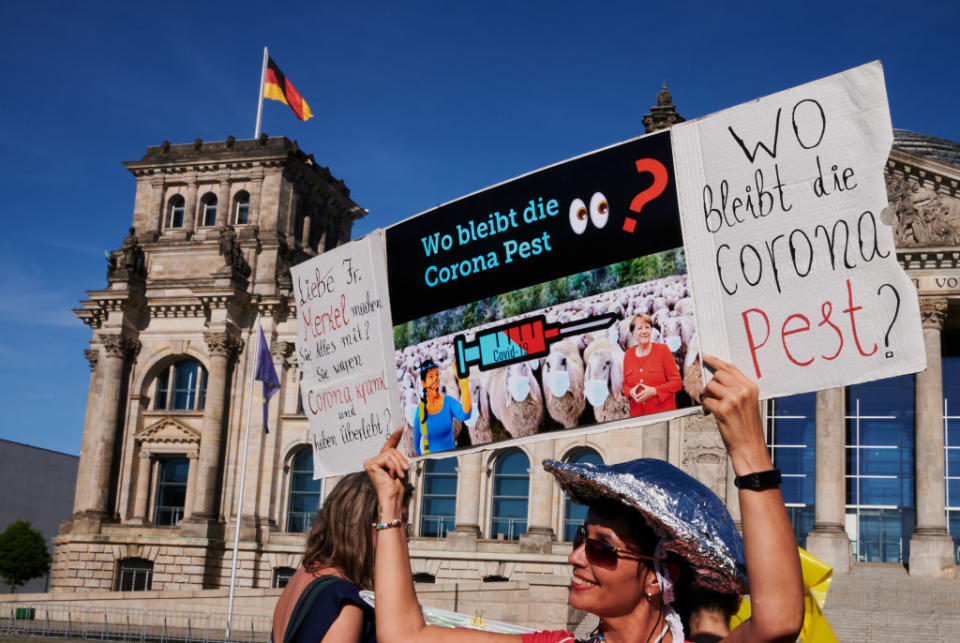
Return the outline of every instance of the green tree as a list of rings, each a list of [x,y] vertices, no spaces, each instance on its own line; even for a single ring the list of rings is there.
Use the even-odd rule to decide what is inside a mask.
[[[0,576],[10,587],[12,593],[31,579],[39,577],[47,573],[50,567],[51,558],[44,538],[40,532],[32,528],[29,521],[17,520],[8,526],[0,536]]]

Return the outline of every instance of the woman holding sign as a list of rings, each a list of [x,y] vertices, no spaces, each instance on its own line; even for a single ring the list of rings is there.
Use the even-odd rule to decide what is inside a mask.
[[[714,414],[738,479],[743,532],[742,541],[722,502],[708,488],[662,460],[642,459],[610,466],[546,461],[543,465],[576,500],[591,507],[585,523],[578,529],[569,561],[573,568],[568,604],[601,617],[598,628],[588,640],[615,643],[681,643],[685,639],[679,613],[690,613],[689,590],[703,588],[715,591],[746,593],[748,573],[753,612],[751,617],[722,640],[727,641],[794,641],[802,626],[804,606],[800,562],[793,532],[779,489],[779,471],[773,468],[758,413],[758,387],[733,366],[710,356],[704,360],[717,371],[703,393],[703,407]],[[380,501],[375,577],[378,640],[385,643],[479,642],[548,643],[573,642],[573,634],[560,631],[513,635],[426,626],[417,606],[401,512],[404,481],[409,465],[395,447],[401,434],[395,431],[379,455],[364,463]]]
[[[275,607],[271,637],[272,643],[286,643],[332,641],[376,643],[374,616],[370,607],[359,595],[359,589],[372,587],[376,530],[369,525],[377,518],[378,501],[376,492],[368,477],[361,472],[342,477],[318,510],[307,538],[302,564],[289,580]],[[413,486],[407,485],[401,494],[401,515],[405,517]]]
[[[467,379],[459,380],[461,402],[448,395],[441,395],[440,388],[439,366],[430,359],[419,366],[423,397],[413,422],[414,434],[414,455],[420,455],[455,449],[456,445],[454,440],[453,419],[465,421],[470,417],[472,407],[470,398],[469,383]]]
[[[629,417],[645,415],[676,409],[675,395],[682,387],[682,379],[670,348],[665,344],[652,342],[653,321],[651,317],[645,314],[636,314],[630,323],[630,331],[638,344],[624,353],[624,363],[623,390],[630,403]]]

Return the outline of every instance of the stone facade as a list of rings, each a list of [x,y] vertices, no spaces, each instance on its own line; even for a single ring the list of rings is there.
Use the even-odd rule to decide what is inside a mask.
[[[306,419],[297,412],[297,378],[292,352],[296,321],[289,266],[349,240],[353,222],[367,213],[351,200],[348,188],[288,139],[263,137],[254,140],[151,146],[141,160],[124,164],[137,181],[131,229],[120,248],[109,255],[106,289],[91,291],[75,312],[93,331],[88,351],[91,378],[72,519],[62,524],[56,547],[51,589],[115,590],[119,560],[130,559],[153,562],[152,587],[157,590],[220,588],[228,583],[230,552],[224,541],[232,541],[241,448],[239,437],[255,355],[255,325],[259,315],[284,387],[270,406],[275,429],[266,435],[258,420],[249,454],[246,499],[242,510],[241,585],[269,587],[273,568],[295,566],[303,538],[278,532],[286,496],[284,469],[295,451],[309,443]],[[184,463],[189,472],[173,517],[158,506],[166,462]],[[186,385],[177,379],[181,362],[192,366]]]

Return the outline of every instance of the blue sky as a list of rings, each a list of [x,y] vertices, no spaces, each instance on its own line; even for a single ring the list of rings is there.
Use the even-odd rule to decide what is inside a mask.
[[[38,2],[0,2],[0,62],[7,78],[0,96],[0,179],[3,183],[3,232],[0,243],[0,438],[78,454],[90,374],[83,353],[91,333],[70,311],[88,290],[105,287],[104,250],[119,247],[132,218],[134,180],[120,162],[139,159],[149,144],[252,137],[263,45],[309,103],[316,118],[301,124],[282,103],[265,102],[263,132],[293,138],[351,188],[354,200],[371,212],[353,228],[357,236],[504,179],[643,133],[642,119],[666,80],[681,114],[690,119],[879,58],[884,62],[893,126],[960,141],[956,30],[960,15],[957,2],[753,3],[685,2],[442,2],[288,3],[244,2]]]

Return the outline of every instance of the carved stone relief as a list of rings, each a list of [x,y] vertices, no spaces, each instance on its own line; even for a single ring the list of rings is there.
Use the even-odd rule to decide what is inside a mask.
[[[684,417],[683,428],[683,443],[680,468],[701,482],[721,498],[725,498],[726,472],[726,453],[719,432],[713,419],[700,416]]]
[[[960,244],[960,206],[955,199],[936,192],[933,186],[919,184],[913,177],[905,177],[888,171],[886,177],[889,205],[893,209],[896,226],[895,238],[898,246],[939,246]]]

